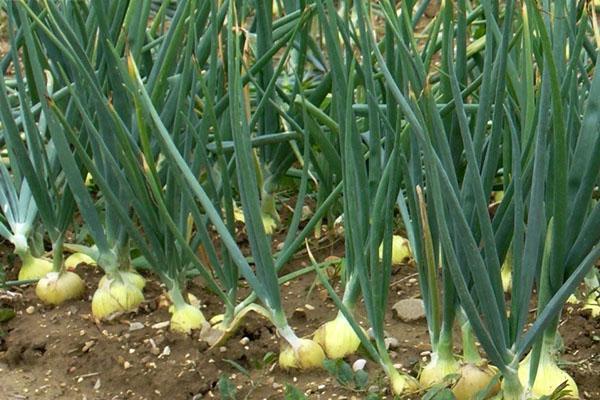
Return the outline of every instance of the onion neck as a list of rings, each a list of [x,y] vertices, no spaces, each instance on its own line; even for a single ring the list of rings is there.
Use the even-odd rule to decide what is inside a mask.
[[[463,356],[464,361],[471,364],[478,365],[481,363],[482,359],[475,343],[475,337],[469,322],[467,321],[461,325],[462,338]]]
[[[453,350],[453,337],[451,329],[447,329],[444,324],[441,331],[438,339],[436,343],[432,343],[432,360],[434,355],[440,360],[447,360],[454,359]]]
[[[52,262],[53,266],[53,272],[63,273],[65,269],[63,262],[63,252],[64,236],[60,235],[58,239],[53,242],[52,246],[53,258]]]
[[[175,309],[176,310],[180,309],[186,306],[187,304],[178,285],[173,285],[169,291],[169,297],[170,297]]]
[[[360,294],[360,287],[358,277],[356,273],[351,273],[349,278],[345,286],[342,302],[350,312],[353,312],[354,310]]]
[[[503,400],[523,400],[526,398],[524,389],[519,379],[516,368],[511,367],[507,367],[503,374]]]
[[[286,321],[285,326],[278,326],[277,329],[280,336],[284,338],[292,348],[292,349],[297,350],[300,346],[300,340],[293,330],[291,328]]]

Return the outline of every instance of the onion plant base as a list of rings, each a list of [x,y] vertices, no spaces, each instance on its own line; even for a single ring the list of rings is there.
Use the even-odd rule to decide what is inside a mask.
[[[339,359],[354,353],[360,345],[360,339],[344,316],[340,312],[334,320],[327,322],[319,327],[314,333],[313,340],[321,346],[328,358],[333,359]]]
[[[233,318],[229,321],[225,321],[225,314],[219,314],[212,317],[209,322],[211,326],[209,330],[203,330],[201,333],[201,337],[213,348],[222,344],[234,334],[240,326],[245,316],[252,311],[262,316],[270,321],[270,316],[267,310],[263,307],[255,303],[251,303],[237,312]]]
[[[600,317],[600,298],[598,298],[598,294],[596,293],[591,293],[591,294],[587,296],[583,303],[582,310],[586,310],[590,312],[592,317],[596,318]]]
[[[321,346],[311,339],[306,339],[302,338],[293,346],[286,344],[282,349],[279,356],[279,364],[284,369],[308,369],[321,368],[324,360],[325,360],[325,354]]]
[[[397,265],[401,264],[411,257],[411,252],[409,243],[407,239],[399,235],[393,235],[392,240],[392,264]],[[383,248],[384,247],[380,246],[379,251],[379,257],[382,258],[383,254]]]
[[[470,363],[468,363],[461,366],[458,372],[461,375],[451,389],[456,399],[457,400],[467,400],[474,399],[476,395],[486,389],[490,385],[496,374],[496,372],[487,366],[480,366]],[[490,391],[489,395],[485,398],[491,398],[497,394],[500,389],[500,385],[498,382]]]
[[[118,274],[120,278],[128,283],[132,284],[140,290],[140,291],[144,289],[146,282],[144,278],[139,273],[134,270],[129,270],[127,271],[120,271]],[[101,278],[99,283],[99,287],[104,285],[107,280],[111,278],[106,275]]]
[[[41,279],[39,281],[36,287],[36,295],[46,304],[58,305],[68,300],[78,299],[82,297],[85,290],[85,285],[83,281],[76,273],[69,271],[62,272],[51,272]]]
[[[83,253],[73,253],[64,260],[65,267],[69,270],[73,270],[80,264],[84,264],[92,266],[97,266],[96,261],[91,257]]]
[[[136,310],[144,298],[142,292],[139,288],[128,281],[120,281],[107,279],[100,285],[94,294],[92,300],[92,313],[95,318],[101,320],[106,319],[110,319],[114,316],[119,314]]]
[[[426,365],[422,370],[419,377],[419,382],[423,388],[428,388],[436,384],[443,382],[447,376],[459,373],[460,365],[458,361],[452,357],[439,357],[438,354],[434,353],[429,364]]]
[[[53,270],[53,266],[51,261],[44,258],[38,258],[33,256],[29,253],[27,253],[21,257],[22,265],[19,271],[18,276],[18,280],[28,280],[41,279]]]
[[[192,330],[201,329],[206,320],[200,309],[189,304],[185,304],[178,307],[172,306],[171,311],[172,314],[170,322],[170,329],[175,332],[187,334],[191,333]]]
[[[542,353],[540,360],[535,381],[529,389],[531,396],[535,399],[553,394],[557,387],[566,382],[565,390],[568,394],[561,398],[570,399],[579,399],[579,393],[577,385],[571,376],[566,372],[559,368],[550,355]],[[518,372],[520,382],[528,382],[530,363],[530,354],[520,364]]]

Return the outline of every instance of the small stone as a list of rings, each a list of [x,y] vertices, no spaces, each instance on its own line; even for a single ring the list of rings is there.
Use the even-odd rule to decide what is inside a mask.
[[[95,383],[93,387],[95,391],[96,390],[99,390],[101,386],[101,382],[100,378],[98,378]]]
[[[352,368],[354,372],[361,370],[363,370],[366,364],[366,360],[364,359],[358,359],[353,363]]]
[[[399,340],[393,337],[388,337],[384,339],[384,344],[385,342],[386,349],[394,349],[399,347]]]
[[[131,322],[129,326],[129,331],[134,331],[139,330],[144,328],[144,324],[140,322]]]
[[[131,363],[127,362],[129,361],[124,361],[123,366],[124,369],[128,369],[131,368]]]
[[[155,329],[162,329],[167,327],[170,325],[170,321],[164,321],[152,325],[152,328]]]
[[[34,306],[31,306],[27,307],[25,311],[26,311],[26,313],[30,315],[34,313],[35,312],[35,308]]]
[[[309,304],[305,304],[305,308],[310,311],[316,310],[315,309],[315,307]]]
[[[282,384],[275,382],[273,382],[272,387],[275,390],[281,389],[283,386]]]
[[[95,342],[96,341],[91,340],[90,341],[86,341],[81,351],[85,353],[87,352],[94,346]]]
[[[246,346],[250,341],[251,340],[247,337],[243,337],[240,341],[239,343],[244,346]]]
[[[165,346],[162,352],[159,356],[159,358],[166,357],[170,355],[171,354],[171,350],[169,346]]]
[[[379,388],[377,385],[373,385],[369,387],[368,390],[369,393],[378,393],[380,389]]]
[[[414,322],[425,318],[426,315],[423,301],[420,299],[404,299],[399,301],[392,307],[396,313],[399,319],[404,322]]]
[[[227,351],[227,347],[225,346],[221,346],[219,349],[220,352],[222,353],[226,353]]]

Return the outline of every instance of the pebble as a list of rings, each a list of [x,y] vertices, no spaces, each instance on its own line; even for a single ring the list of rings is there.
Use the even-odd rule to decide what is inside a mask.
[[[127,361],[126,360],[123,364],[123,368],[126,369],[132,368],[131,367],[131,363],[130,363]]]
[[[394,349],[399,347],[399,340],[393,337],[388,337],[384,339],[384,344],[385,342],[386,349]]]
[[[27,307],[25,311],[26,311],[26,313],[30,315],[34,313],[35,312],[35,308],[34,306],[31,306]]]
[[[373,385],[369,387],[368,390],[369,393],[378,393],[379,391],[379,387],[377,385]]]
[[[392,307],[399,319],[405,322],[414,322],[425,318],[426,315],[423,301],[420,299],[404,299],[399,301]]]
[[[152,325],[152,328],[155,329],[162,329],[167,327],[170,325],[170,321],[164,321]]]
[[[144,328],[144,324],[140,322],[131,322],[129,326],[129,331],[134,331],[139,330]]]
[[[248,344],[250,341],[251,340],[247,337],[243,337],[240,341],[239,343],[244,346]]]
[[[225,346],[221,346],[219,349],[220,352],[223,353],[227,352],[227,347]]]
[[[357,372],[355,371],[363,370],[366,364],[366,360],[364,359],[358,359],[353,363],[352,367],[353,371]]]
[[[159,358],[166,357],[170,355],[171,354],[171,350],[169,346],[165,346],[162,352],[159,356]]]
[[[91,341],[86,341],[84,345],[81,350],[81,351],[85,353],[87,352],[94,346],[95,342],[94,340],[89,340]]]

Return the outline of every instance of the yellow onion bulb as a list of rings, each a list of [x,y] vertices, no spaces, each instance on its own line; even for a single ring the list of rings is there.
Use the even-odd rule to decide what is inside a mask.
[[[44,303],[49,304],[57,305],[69,300],[81,298],[85,290],[85,285],[83,281],[75,272],[66,271],[61,273],[55,272],[51,272],[38,281],[36,288],[36,294]]]
[[[121,281],[106,279],[98,288],[94,294],[92,300],[92,313],[95,318],[100,319],[109,319],[114,316],[126,312],[135,311],[144,299],[142,291],[136,286],[126,280]]]
[[[18,276],[18,280],[30,280],[41,279],[53,270],[53,266],[51,261],[43,258],[34,257],[30,254],[26,254],[22,259],[22,265],[19,271]]]
[[[178,307],[174,306],[173,305],[170,311],[172,314],[170,322],[170,329],[175,332],[187,334],[191,333],[192,330],[201,328],[206,321],[204,316],[200,309],[189,304],[184,304]]]
[[[596,318],[600,316],[600,300],[597,293],[590,293],[585,300],[583,305],[582,310],[589,310],[591,313],[592,317]]]
[[[385,369],[388,377],[390,381],[390,385],[393,393],[396,395],[401,395],[407,393],[413,393],[421,390],[417,381],[412,376],[401,373],[391,365],[388,365]]]
[[[314,334],[313,339],[324,351],[328,358],[333,359],[339,359],[354,353],[358,348],[360,344],[360,339],[344,316],[339,313],[335,319],[320,326]]]
[[[476,394],[486,389],[496,374],[496,372],[487,366],[478,366],[472,363],[467,363],[460,367],[458,373],[461,375],[451,389],[456,399],[457,400],[470,400],[475,398]],[[498,392],[500,388],[499,383],[493,387],[487,398],[490,398]]]
[[[407,239],[399,235],[393,235],[392,240],[392,264],[395,265],[402,264],[406,259],[410,258],[411,254],[409,243]],[[379,257],[382,258],[383,256],[383,243],[379,249]]]
[[[579,302],[579,301],[575,294],[572,294],[567,298],[566,303],[571,304],[578,304]]]
[[[279,224],[277,222],[271,215],[264,213],[261,215],[265,232],[268,235],[272,235]]]
[[[303,369],[311,369],[321,367],[325,358],[325,354],[321,346],[311,339],[298,339],[298,340],[294,347],[287,345],[280,351],[279,362],[280,366],[285,369],[290,369],[294,368]]]
[[[406,381],[404,377],[398,373],[391,375],[390,378],[390,383],[392,390],[395,395],[399,395],[403,393],[405,391],[406,385]]]
[[[140,290],[140,291],[144,289],[146,282],[144,278],[140,274],[134,270],[130,270],[128,271],[121,271],[118,273],[121,278],[128,283],[132,284]],[[101,279],[98,286],[103,286],[109,278],[105,274]]]
[[[572,377],[566,372],[559,368],[557,364],[552,360],[550,356],[546,354],[542,354],[538,367],[535,381],[530,389],[531,394],[535,398],[551,395],[556,389],[560,385],[564,382],[566,382],[565,390],[569,392],[567,396],[562,398],[571,399],[579,399],[579,394],[577,386]],[[518,375],[521,382],[528,382],[530,366],[530,354],[521,363],[518,370]]]
[[[65,266],[68,270],[72,270],[76,268],[80,264],[84,264],[94,266],[96,265],[96,261],[91,257],[83,253],[74,253],[66,258],[65,262]]]
[[[430,363],[422,369],[419,379],[421,386],[428,388],[443,381],[445,377],[452,374],[456,374],[459,372],[460,364],[454,357],[447,357],[441,358],[437,353],[433,353]]]

